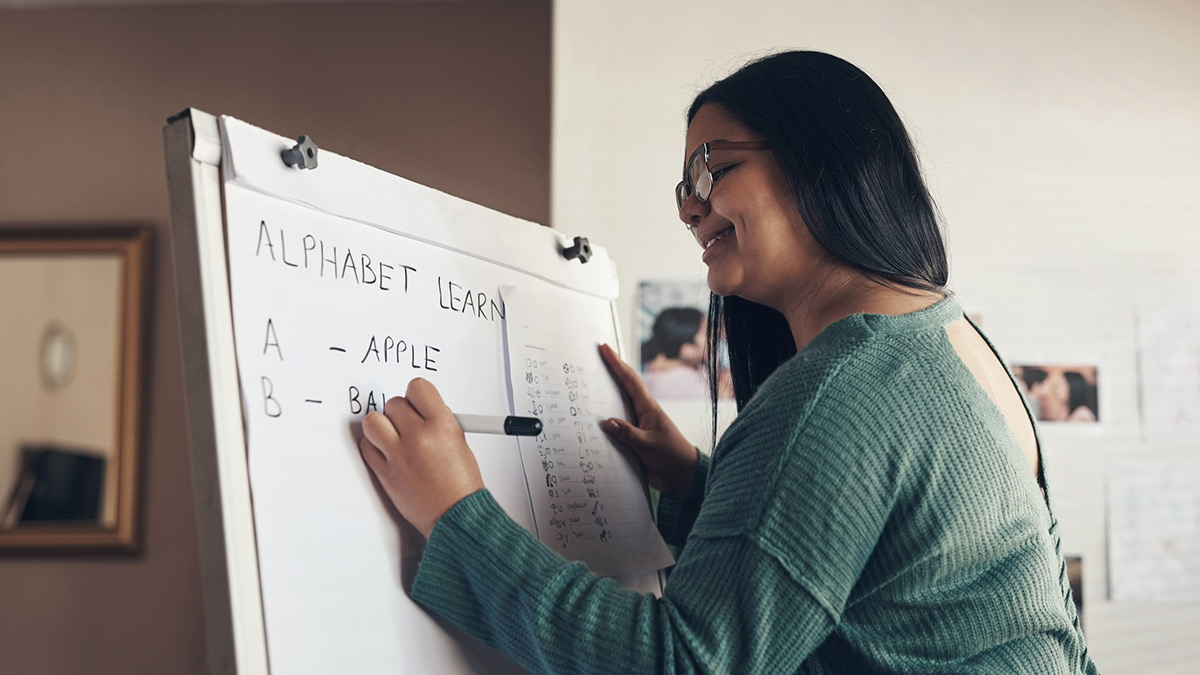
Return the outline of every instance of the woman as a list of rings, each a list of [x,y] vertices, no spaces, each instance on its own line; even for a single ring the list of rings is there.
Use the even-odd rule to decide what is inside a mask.
[[[684,176],[676,195],[681,219],[700,243],[712,293],[710,335],[725,329],[739,414],[708,459],[687,443],[629,369],[605,346],[601,354],[634,406],[636,424],[609,419],[604,426],[642,459],[652,485],[663,493],[658,518],[667,540],[684,547],[662,598],[637,595],[564,562],[505,516],[485,489],[456,422],[430,383],[414,379],[406,395],[364,420],[363,456],[401,513],[429,538],[412,597],[536,672],[923,673],[1094,673],[1074,611],[1032,421],[1003,364],[945,290],[947,266],[937,221],[907,134],[885,95],[862,71],[834,56],[793,51],[758,60],[699,94],[689,111]]]

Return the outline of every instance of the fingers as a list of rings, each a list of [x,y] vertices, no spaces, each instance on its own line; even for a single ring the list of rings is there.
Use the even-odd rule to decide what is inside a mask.
[[[609,345],[604,344],[600,346],[600,353],[610,373],[624,391],[633,398],[644,397],[649,397],[649,393],[641,379],[631,367],[619,358]]]
[[[619,440],[625,441],[629,435],[629,424],[617,418],[609,418],[602,423],[602,429],[611,436]]]
[[[603,430],[614,438],[629,446],[640,446],[646,443],[646,432],[624,420],[617,418],[611,418],[603,422],[602,426]]]
[[[376,452],[386,456],[381,448],[395,447],[399,441],[399,432],[390,418],[376,411],[371,411],[363,418],[363,441],[368,442],[374,448]]]
[[[388,459],[388,450],[399,447],[400,439],[406,430],[412,431],[429,418],[443,411],[449,411],[435,387],[425,379],[417,378],[410,382],[405,397],[392,397],[385,402],[383,414],[373,411],[367,413],[363,420],[364,440],[369,441],[374,451]],[[364,454],[369,454],[361,444]]]
[[[367,464],[373,471],[378,472],[383,464],[387,463],[387,458],[385,454],[365,436],[359,442],[360,453]]]
[[[433,417],[444,414],[448,409],[436,387],[430,382],[422,378],[415,378],[408,383],[405,397],[415,412],[422,418],[427,420]]]
[[[405,397],[392,397],[385,402],[383,413],[394,426],[395,431],[402,435],[406,427],[410,427],[423,421],[422,417],[413,406],[410,400]]]

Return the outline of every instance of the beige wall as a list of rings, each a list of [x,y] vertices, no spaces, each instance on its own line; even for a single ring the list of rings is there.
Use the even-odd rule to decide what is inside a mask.
[[[141,553],[134,555],[0,557],[0,669],[5,673],[193,673],[204,671],[203,616],[185,422],[161,129],[168,116],[188,106],[231,115],[286,135],[310,134],[320,146],[514,215],[545,223],[549,212],[550,10],[549,2],[411,3],[395,4],[75,9],[40,11],[0,10],[0,225],[146,222],[156,229],[144,430]]]

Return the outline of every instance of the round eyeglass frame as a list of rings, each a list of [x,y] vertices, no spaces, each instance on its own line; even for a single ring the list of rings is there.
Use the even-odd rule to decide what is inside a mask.
[[[689,157],[683,172],[683,180],[678,183],[675,189],[675,197],[678,209],[681,209],[688,198],[694,195],[699,203],[706,203],[709,199],[714,182],[708,163],[711,150],[716,149],[770,149],[770,144],[766,141],[726,141],[719,140],[702,143]]]

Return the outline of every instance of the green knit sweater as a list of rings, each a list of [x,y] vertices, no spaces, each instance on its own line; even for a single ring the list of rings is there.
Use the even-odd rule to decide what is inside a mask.
[[[958,357],[943,328],[964,314],[949,297],[922,311],[902,316],[855,315],[834,323],[768,379],[725,433],[710,460],[704,460],[685,499],[663,499],[657,515],[667,541],[685,545],[662,597],[639,595],[589,573],[583,564],[566,562],[506,516],[486,489],[468,496],[441,518],[430,537],[411,595],[418,601],[535,672],[554,673],[1095,673],[1072,603],[1055,518],[1004,418]]]

